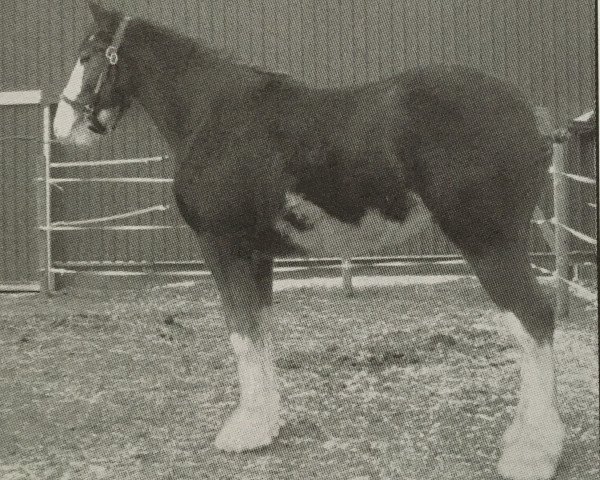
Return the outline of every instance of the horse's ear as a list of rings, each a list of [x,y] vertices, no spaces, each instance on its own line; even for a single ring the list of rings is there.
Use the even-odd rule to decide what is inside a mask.
[[[113,30],[118,22],[118,13],[110,11],[106,9],[99,4],[94,1],[89,0],[88,3],[92,16],[96,24],[100,29],[104,30],[109,31]]]

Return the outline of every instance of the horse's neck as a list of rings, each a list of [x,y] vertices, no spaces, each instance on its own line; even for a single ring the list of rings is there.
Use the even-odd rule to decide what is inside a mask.
[[[159,80],[146,75],[144,78],[144,83],[138,88],[137,97],[140,102],[160,132],[172,148],[175,148],[184,141],[187,135],[188,125],[190,120],[188,111],[184,104],[177,96],[177,85],[172,83],[164,84]]]
[[[185,151],[188,143],[194,137],[218,96],[226,94],[228,88],[224,85],[235,82],[242,83],[249,79],[242,72],[248,73],[250,69],[240,66],[236,66],[208,50],[204,53],[199,47],[190,52],[191,57],[182,62],[182,46],[175,43],[172,44],[173,52],[168,51],[169,42],[163,42],[161,46],[162,50],[158,56],[155,52],[141,54],[136,74],[138,76],[136,96],[176,154]],[[173,59],[179,60],[180,65],[173,65]],[[241,85],[227,85],[231,88],[239,88]]]

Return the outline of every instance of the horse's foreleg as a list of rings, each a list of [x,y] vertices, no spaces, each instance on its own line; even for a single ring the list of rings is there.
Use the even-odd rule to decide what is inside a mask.
[[[245,259],[232,254],[225,244],[218,239],[203,237],[201,243],[204,257],[213,274],[221,295],[230,335],[230,340],[237,362],[240,390],[240,400],[237,408],[227,420],[218,435],[215,442],[216,447],[223,450],[239,452],[266,446],[278,435],[280,423],[279,412],[279,397],[273,360],[271,332],[272,260],[264,258]]]
[[[497,469],[504,477],[514,480],[545,480],[553,477],[561,455],[565,433],[565,428],[559,415],[556,394],[554,365],[552,348],[554,327],[553,311],[541,292],[532,272],[524,244],[510,248],[506,247],[482,255],[472,256],[470,260],[482,283],[494,301],[502,308],[508,310],[504,316],[504,322],[518,342],[521,350],[521,386],[515,418],[503,436],[502,454]]]

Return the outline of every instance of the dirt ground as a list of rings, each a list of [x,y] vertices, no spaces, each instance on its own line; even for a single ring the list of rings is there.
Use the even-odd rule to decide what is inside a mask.
[[[33,295],[0,295],[0,480],[153,479],[324,479],[363,480],[494,479],[500,436],[509,423],[517,401],[517,354],[512,341],[495,322],[499,313],[473,278],[454,279],[444,283],[359,288],[355,297],[347,300],[340,289],[310,288],[283,290],[276,292],[277,356],[286,425],[273,445],[253,453],[228,454],[217,451],[211,444],[221,424],[236,404],[238,389],[234,361],[215,288],[209,278],[193,286],[147,287],[126,290],[69,289],[49,299]],[[568,429],[566,451],[557,479],[598,479],[598,366],[597,311],[574,299],[571,319],[560,324],[555,339],[560,409]]]

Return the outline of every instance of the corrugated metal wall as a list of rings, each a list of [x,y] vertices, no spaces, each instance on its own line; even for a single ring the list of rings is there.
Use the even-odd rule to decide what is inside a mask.
[[[182,0],[174,3],[157,0],[115,0],[102,3],[164,24],[227,50],[242,61],[288,72],[314,86],[355,84],[387,77],[404,68],[431,63],[459,63],[471,65],[515,83],[538,105],[546,106],[560,126],[594,105],[595,18],[593,1],[545,0],[405,0]],[[77,0],[3,0],[3,20],[0,27],[0,89],[43,88],[47,102],[55,99],[65,83],[74,62],[75,50],[90,19],[86,4]],[[198,257],[190,232],[180,229],[167,232],[97,232],[57,233],[55,244],[61,258],[71,260],[185,260]],[[70,184],[52,192],[58,219],[72,220],[114,214],[158,204],[173,204],[168,185],[122,185]],[[146,116],[140,111],[127,117],[115,135],[105,140],[89,155],[61,147],[54,148],[54,159],[60,161],[151,156],[167,152]],[[62,176],[169,176],[171,165],[131,166],[112,171],[100,167],[55,171]],[[413,240],[397,254],[439,254],[453,252],[453,247],[434,230]],[[153,213],[130,222],[180,224],[175,212]],[[544,249],[537,233],[532,249]]]
[[[285,71],[314,85],[337,85],[363,82],[387,76],[407,67],[435,62],[469,64],[511,81],[522,88],[536,104],[547,106],[558,122],[565,123],[588,108],[594,100],[595,6],[594,0],[443,0],[182,0],[175,2],[156,0],[111,0],[100,3],[159,22],[228,50],[243,61]],[[60,92],[73,65],[73,55],[90,20],[86,3],[79,0],[3,0],[0,27],[1,51],[0,90],[42,88],[51,99]]]

